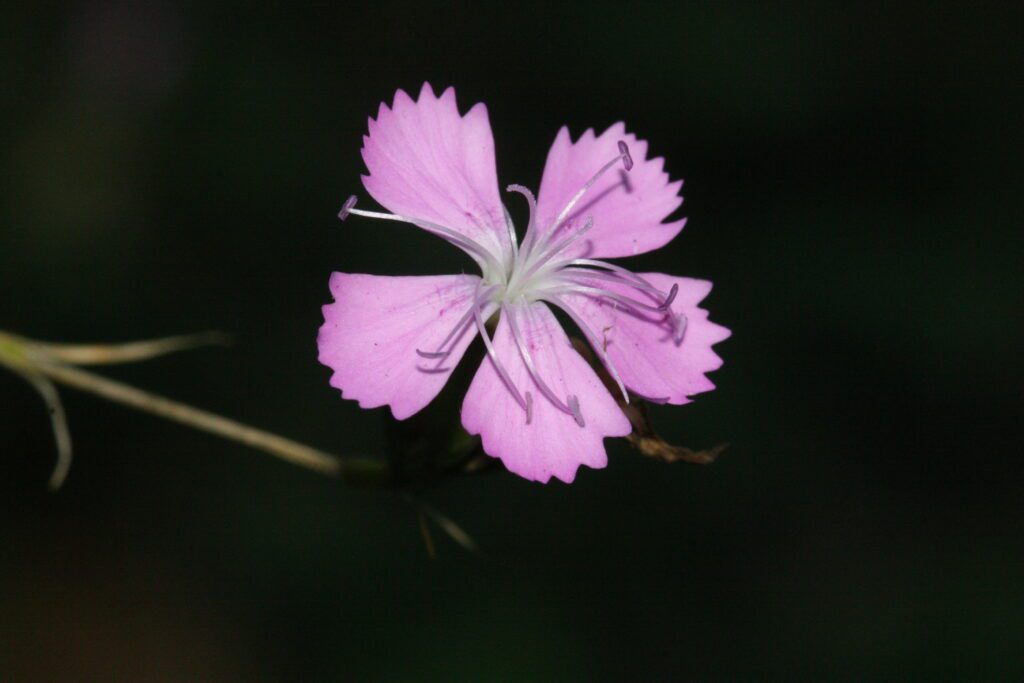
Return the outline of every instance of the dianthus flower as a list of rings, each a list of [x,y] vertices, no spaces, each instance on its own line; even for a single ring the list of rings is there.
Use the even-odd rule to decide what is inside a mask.
[[[692,395],[715,388],[705,375],[723,363],[710,347],[731,334],[697,305],[711,290],[711,282],[657,273],[635,273],[603,259],[641,254],[664,246],[680,232],[686,219],[664,222],[682,203],[682,181],[670,182],[661,158],[646,159],[647,144],[616,123],[599,136],[589,129],[575,143],[563,126],[549,151],[538,196],[519,184],[506,188],[525,197],[530,217],[521,242],[499,194],[492,132],[483,102],[460,115],[452,87],[439,96],[425,83],[416,102],[399,89],[390,108],[382,103],[363,140],[362,156],[370,174],[361,177],[366,191],[392,213],[360,210],[351,196],[338,214],[410,223],[457,246],[478,264],[482,274],[394,277],[334,272],[329,283],[335,302],[323,307],[325,321],[318,336],[319,360],[334,371],[330,384],[365,409],[388,405],[396,419],[406,419],[426,406],[440,391],[472,340],[479,334],[487,353],[465,396],[460,416],[467,432],[480,435],[484,451],[527,479],[545,482],[552,476],[571,483],[580,464],[600,469],[608,463],[603,438],[630,434],[630,423],[592,367],[576,352],[551,309],[560,309],[588,341],[627,402],[631,393],[657,403],[685,404]],[[498,315],[492,338],[487,322]]]

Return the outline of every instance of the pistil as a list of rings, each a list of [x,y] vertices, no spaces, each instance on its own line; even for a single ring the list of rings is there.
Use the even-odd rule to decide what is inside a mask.
[[[504,270],[500,260],[488,249],[478,242],[467,236],[435,223],[421,219],[413,218],[395,214],[355,209],[356,198],[353,194],[347,199],[338,215],[339,219],[343,221],[350,215],[407,223],[415,225],[446,240],[469,254],[480,266],[486,272],[499,272]]]

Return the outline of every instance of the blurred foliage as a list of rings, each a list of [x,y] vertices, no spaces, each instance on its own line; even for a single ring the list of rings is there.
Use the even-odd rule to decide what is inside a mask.
[[[729,441],[729,455],[708,467],[671,466],[638,455],[623,441],[609,442],[610,467],[581,473],[573,486],[532,484],[506,474],[447,478],[416,493],[461,523],[484,548],[476,557],[438,536],[436,562],[424,553],[414,506],[398,496],[355,490],[198,434],[71,392],[64,397],[77,449],[74,469],[59,496],[45,492],[53,450],[46,415],[29,387],[0,374],[0,669],[9,680],[335,680],[1018,679],[1023,673],[1024,548],[1019,541],[1024,320],[1021,135],[1022,10],[1014,3],[516,3],[224,3],[6,2],[0,10],[0,327],[37,338],[70,342],[148,338],[200,329],[224,329],[238,345],[110,371],[113,377],[339,452],[393,458],[400,424],[339,399],[316,360],[315,336],[331,270],[393,274],[457,272],[471,265],[438,240],[402,227],[333,219],[343,197],[359,191],[360,143],[367,117],[398,88],[455,84],[463,107],[482,100],[489,106],[501,181],[537,185],[548,145],[562,124],[576,132],[625,119],[686,183],[688,227],[670,247],[635,259],[633,266],[712,279],[711,316],[732,329],[714,391],[683,407],[651,406],[651,417],[668,442],[699,446]],[[446,390],[437,409],[458,405],[458,393]]]

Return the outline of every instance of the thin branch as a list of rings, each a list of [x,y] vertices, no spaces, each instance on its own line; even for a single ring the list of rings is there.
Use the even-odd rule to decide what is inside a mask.
[[[93,365],[127,363],[150,359],[172,353],[209,345],[228,345],[231,339],[225,334],[218,332],[207,332],[191,335],[174,336],[159,339],[117,344],[70,344],[32,341],[32,352],[38,352],[51,359],[64,363],[75,365]]]
[[[38,362],[33,367],[35,372],[52,380],[149,413],[256,448],[284,460],[329,476],[339,476],[343,474],[343,463],[335,456],[291,440],[191,406],[117,382],[78,368],[57,364]]]
[[[38,342],[0,331],[0,364],[25,377],[43,397],[50,412],[58,448],[58,463],[50,481],[50,488],[57,489],[66,476],[71,458],[71,441],[66,419],[54,381],[145,412],[258,449],[288,462],[341,480],[350,485],[360,487],[386,488],[396,485],[394,473],[389,463],[378,459],[361,457],[339,457],[263,430],[139,389],[74,366],[69,363],[96,364],[127,362],[144,359],[204,344],[224,341],[224,337],[215,333],[175,337],[120,345],[75,345]],[[428,524],[432,522],[459,545],[470,552],[480,552],[477,544],[461,527],[431,506],[406,494],[405,498],[415,505],[428,554],[436,557],[436,547]]]
[[[72,460],[72,442],[66,415],[56,388],[51,381],[37,374],[28,371],[18,370],[19,374],[38,391],[45,403],[49,414],[54,434],[58,456],[55,466],[48,483],[48,488],[52,491],[58,490],[66,479]]]

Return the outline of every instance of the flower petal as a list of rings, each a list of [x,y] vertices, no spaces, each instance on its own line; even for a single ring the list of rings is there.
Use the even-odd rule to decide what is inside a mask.
[[[319,361],[334,371],[330,384],[341,390],[344,398],[357,400],[363,409],[389,405],[395,418],[401,420],[418,412],[438,394],[476,333],[475,327],[470,324],[455,338],[450,354],[440,362],[419,356],[417,349],[430,352],[437,349],[471,306],[479,278],[471,275],[396,277],[334,273],[329,285],[336,302],[322,307],[325,321],[318,335]]]
[[[538,197],[538,227],[546,232],[563,209],[592,176],[619,153],[618,142],[623,140],[628,145],[634,164],[629,173],[621,165],[610,169],[586,193],[572,211],[560,230],[559,237],[581,227],[589,215],[593,217],[594,227],[566,250],[572,255],[602,258],[630,256],[659,248],[669,242],[683,227],[685,219],[665,223],[661,222],[683,203],[680,193],[682,181],[669,182],[662,158],[646,159],[648,143],[627,132],[622,122],[613,125],[598,137],[590,128],[573,144],[567,127],[560,130],[548,154]]]
[[[526,424],[526,415],[496,371],[490,358],[485,358],[470,387],[462,407],[462,424],[471,434],[480,434],[485,452],[500,459],[510,471],[531,480],[546,482],[553,476],[567,483],[571,483],[580,464],[602,469],[608,462],[602,439],[607,436],[623,436],[631,432],[630,423],[593,370],[579,355],[547,306],[537,303],[515,307],[519,328],[529,348],[540,376],[559,397],[575,394],[586,426],[580,427],[572,416],[562,411],[546,398],[531,376],[515,341],[509,322],[504,317],[499,321],[494,340],[496,354],[519,391],[532,393],[532,420]]]
[[[681,343],[677,344],[673,337],[674,328],[667,315],[623,310],[610,301],[580,294],[563,296],[563,300],[590,328],[601,341],[612,364],[623,382],[631,391],[650,399],[676,404],[688,404],[692,395],[714,389],[714,384],[704,375],[722,366],[722,360],[710,347],[730,336],[730,330],[710,321],[706,310],[699,307],[699,303],[711,290],[712,282],[655,273],[646,273],[639,275],[652,285],[667,293],[675,284],[680,288],[671,308],[674,313],[686,315],[686,327]],[[639,297],[636,289],[596,280],[594,284],[634,298]]]
[[[370,118],[362,152],[369,174],[362,177],[364,186],[374,199],[394,213],[439,224],[475,241],[500,258],[511,249],[498,189],[493,138],[485,105],[479,102],[464,116],[460,116],[453,87],[437,97],[428,83],[424,83],[417,102],[402,90],[397,91],[391,108],[382,103],[376,120]]]

